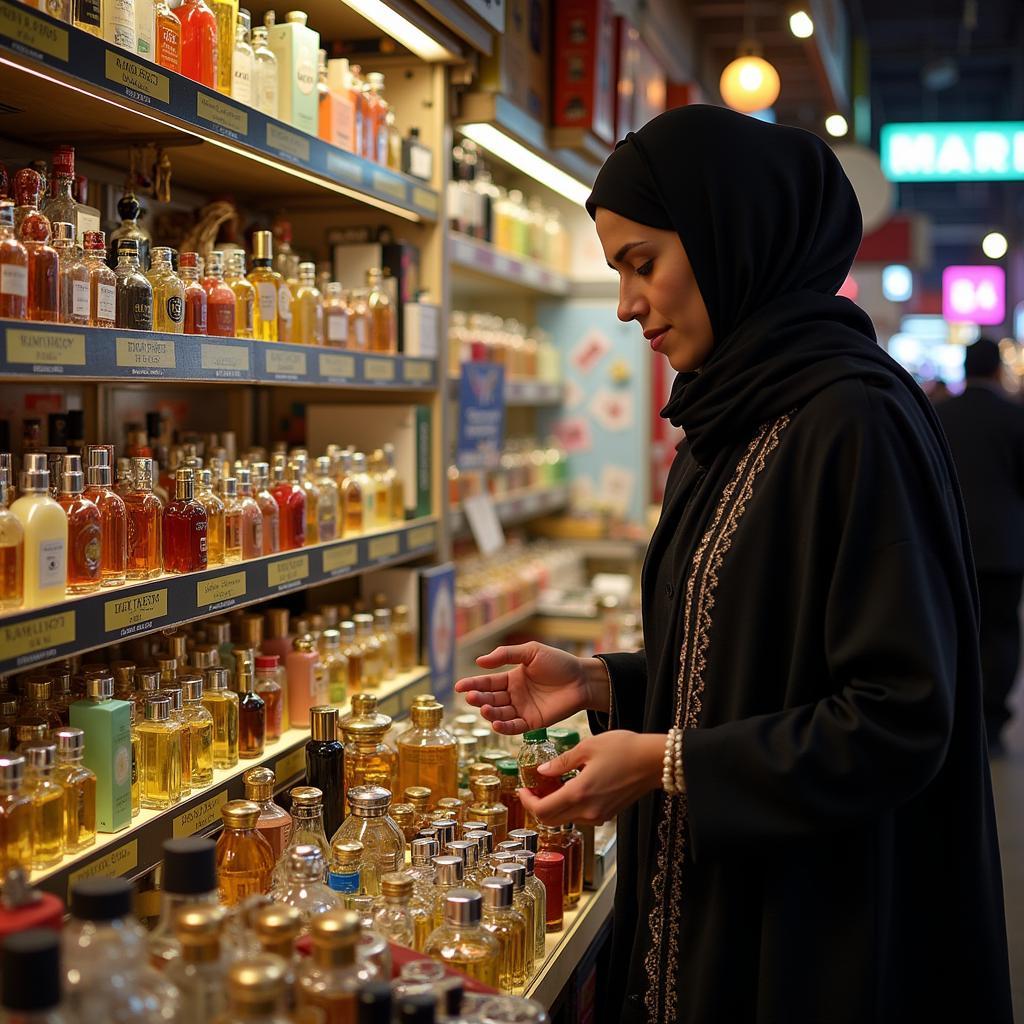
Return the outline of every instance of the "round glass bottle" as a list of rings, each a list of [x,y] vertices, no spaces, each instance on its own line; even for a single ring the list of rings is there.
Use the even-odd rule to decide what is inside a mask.
[[[348,797],[351,813],[331,839],[362,843],[365,850],[364,866],[361,879],[363,891],[371,895],[379,895],[380,879],[385,872],[400,870],[404,863],[405,837],[387,813],[391,802],[391,793],[379,786],[361,786],[349,791]]]

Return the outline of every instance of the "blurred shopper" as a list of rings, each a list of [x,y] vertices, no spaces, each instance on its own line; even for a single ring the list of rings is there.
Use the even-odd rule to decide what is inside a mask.
[[[980,631],[984,710],[990,753],[1002,751],[1001,732],[1011,716],[1008,699],[1019,669],[1021,637],[1019,607],[1024,579],[1024,409],[1007,395],[1000,383],[1002,364],[997,342],[982,337],[965,351],[966,386],[963,394],[938,406],[938,415],[946,431],[963,494],[977,574],[980,605]]]
[[[679,372],[663,415],[684,430],[642,576],[644,651],[581,659],[537,643],[498,648],[477,662],[493,673],[462,679],[456,685],[500,733],[522,733],[587,708],[596,734],[540,769],[546,776],[581,771],[549,796],[521,790],[522,804],[542,823],[618,821],[615,945],[602,1019],[624,1024],[895,1024],[960,1021],[1008,1024],[1012,1018],[999,854],[983,725],[976,596],[967,529],[951,459],[936,414],[915,381],[877,345],[868,315],[838,295],[862,237],[855,193],[831,150],[819,137],[714,107],[688,106],[660,115],[620,145],[601,168],[588,204],[608,263],[619,275],[619,318],[638,322],[651,349]]]

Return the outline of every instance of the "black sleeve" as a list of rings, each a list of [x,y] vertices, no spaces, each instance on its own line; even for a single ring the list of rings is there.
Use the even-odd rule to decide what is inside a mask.
[[[642,732],[647,686],[647,664],[645,652],[603,654],[598,656],[605,664],[608,670],[611,687],[611,713],[606,715],[595,712],[588,712],[591,730],[595,735],[611,729],[625,729]]]
[[[839,539],[822,580],[824,601],[827,674],[815,688],[824,695],[815,702],[708,728],[688,729],[684,737],[684,765],[693,856],[744,847],[754,851],[758,842],[795,839],[859,824],[910,799],[930,782],[943,764],[952,729],[958,654],[958,608],[954,538],[928,527],[928,521],[950,523],[949,490],[942,478],[920,487],[929,470],[924,456],[916,467],[904,461],[907,445],[891,433],[858,423],[852,427],[834,460],[833,481],[802,481],[805,495],[817,493],[816,514],[836,514]]]

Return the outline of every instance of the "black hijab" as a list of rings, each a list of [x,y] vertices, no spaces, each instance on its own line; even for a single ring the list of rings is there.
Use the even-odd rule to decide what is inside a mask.
[[[710,318],[714,339],[713,353],[699,373],[679,373],[662,415],[685,430],[695,460],[706,467],[723,447],[747,439],[761,423],[796,408],[827,385],[848,377],[871,378],[883,386],[906,386],[914,391],[945,448],[932,407],[911,377],[877,345],[870,319],[856,304],[836,295],[851,267],[862,236],[862,221],[855,193],[832,150],[819,137],[797,128],[771,125],[724,108],[696,105],[666,111],[620,142],[599,173],[586,207],[593,218],[599,206],[648,226],[676,231],[682,240]]]

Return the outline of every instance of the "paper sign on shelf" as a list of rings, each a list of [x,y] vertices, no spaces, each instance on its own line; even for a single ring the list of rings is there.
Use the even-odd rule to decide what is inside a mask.
[[[477,546],[481,554],[489,556],[501,549],[505,543],[505,537],[493,500],[489,494],[480,494],[463,500],[462,507]]]

